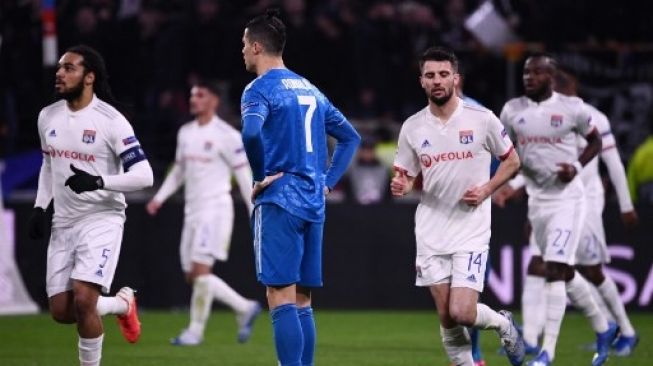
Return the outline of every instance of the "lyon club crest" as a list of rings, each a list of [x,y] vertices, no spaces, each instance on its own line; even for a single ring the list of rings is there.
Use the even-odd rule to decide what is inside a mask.
[[[460,130],[459,133],[459,140],[461,144],[469,144],[473,142],[474,141],[473,134],[473,130]]]
[[[555,115],[551,115],[551,118],[550,122],[552,127],[559,127],[562,125],[563,121],[563,116],[554,114]]]
[[[82,141],[85,143],[89,144],[94,143],[96,134],[96,131],[94,130],[84,130],[83,132]]]
[[[423,166],[427,168],[431,166],[432,164],[432,160],[430,156],[426,154],[421,154],[420,156],[420,160]]]

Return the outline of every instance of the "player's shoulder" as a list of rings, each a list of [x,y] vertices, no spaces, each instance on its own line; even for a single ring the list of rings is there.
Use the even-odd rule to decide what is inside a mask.
[[[66,101],[65,100],[61,99],[42,108],[39,114],[39,119],[51,117],[65,110],[66,105]]]
[[[490,116],[494,113],[485,107],[477,103],[473,103],[463,100],[462,101],[462,106],[464,113],[475,114],[475,115],[484,116]]]
[[[608,117],[601,111],[594,106],[588,103],[585,103],[585,106],[590,112],[592,124],[596,126],[601,132],[605,131],[610,130],[610,125]]]
[[[525,96],[520,96],[511,99],[507,101],[504,105],[503,110],[507,112],[523,110],[529,107],[529,98]]]
[[[226,121],[221,118],[216,116],[215,120],[214,127],[217,131],[229,137],[240,137],[240,132],[234,127]]]
[[[557,98],[557,102],[562,105],[574,108],[581,107],[582,107],[587,104],[579,97],[575,96],[570,96],[557,93],[555,93],[555,94]]]
[[[407,129],[414,128],[426,121],[429,115],[430,111],[428,105],[426,107],[418,111],[412,115],[405,120],[402,125],[402,129]]]
[[[99,116],[105,118],[110,121],[127,121],[123,114],[110,104],[104,101],[99,98],[98,97],[92,108],[95,113]]]

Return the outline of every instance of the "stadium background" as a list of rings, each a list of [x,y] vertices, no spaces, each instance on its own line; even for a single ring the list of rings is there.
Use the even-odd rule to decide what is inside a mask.
[[[243,70],[240,39],[245,22],[272,4],[280,7],[288,29],[288,44],[284,58],[287,66],[309,78],[355,123],[383,166],[392,155],[394,141],[402,120],[426,104],[417,81],[417,57],[428,45],[450,46],[460,57],[465,78],[464,92],[498,114],[506,100],[521,93],[521,65],[529,51],[548,51],[580,78],[580,95],[609,116],[626,167],[635,149],[651,134],[653,99],[653,32],[649,13],[634,2],[538,0],[509,1],[453,0],[414,1],[296,0],[221,1],[217,0],[106,0],[28,1],[0,1],[0,155],[3,197],[14,223],[6,232],[15,238],[16,260],[30,295],[43,308],[46,304],[44,285],[46,241],[27,240],[25,226],[33,203],[40,160],[36,123],[37,112],[52,99],[54,64],[63,50],[80,42],[98,48],[106,58],[114,94],[127,106],[133,126],[155,170],[155,188],[160,184],[173,157],[177,129],[188,119],[188,87],[197,79],[219,80],[223,93],[219,114],[239,129],[239,98],[244,85],[254,77]],[[340,309],[432,309],[428,292],[413,287],[414,239],[412,229],[416,197],[395,201],[384,194],[371,200],[358,197],[351,189],[353,174],[340,186],[329,202],[325,241],[325,288],[316,293],[316,307]],[[141,305],[147,310],[187,307],[190,290],[183,282],[177,251],[182,221],[182,202],[180,193],[170,200],[157,218],[148,217],[143,208],[154,190],[128,195],[129,207],[122,256],[113,288],[129,283],[140,290]],[[629,309],[641,311],[645,322],[649,317],[653,288],[653,202],[636,202],[642,225],[632,232],[623,231],[615,196],[608,183],[604,218],[614,260],[609,268]],[[518,308],[526,238],[523,233],[526,208],[523,197],[503,210],[493,207],[492,274],[484,295],[489,303],[503,307]],[[216,271],[243,294],[263,299],[264,291],[255,281],[248,223],[240,197],[236,193],[237,217],[230,262],[216,266]],[[0,293],[7,288],[0,280]]]

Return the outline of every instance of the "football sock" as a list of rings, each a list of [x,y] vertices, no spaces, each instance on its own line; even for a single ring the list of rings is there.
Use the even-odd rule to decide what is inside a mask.
[[[189,331],[198,336],[203,337],[205,328],[211,309],[213,298],[210,288],[210,275],[201,275],[196,278],[193,285],[193,289],[191,298],[190,317],[190,322]]]
[[[241,313],[247,312],[251,306],[250,301],[249,301],[240,295],[221,279],[213,274],[207,275],[210,290],[214,298],[219,301],[228,306],[236,312]]]
[[[538,338],[543,329],[546,316],[545,278],[539,276],[527,275],[524,283],[524,287],[522,295],[522,303],[523,333],[524,341],[529,345],[534,346],[538,345]]]
[[[599,286],[597,288],[602,298],[608,306],[619,326],[621,333],[625,336],[635,336],[635,331],[627,315],[623,302],[622,302],[615,283],[611,278],[606,276],[604,282]]]
[[[608,321],[609,322],[617,323],[611,311],[608,307],[606,303],[599,292],[598,287],[590,283],[590,291],[595,302]]]
[[[78,347],[79,353],[80,366],[99,366],[102,352],[103,334],[96,338],[85,338],[79,337]]]
[[[270,311],[272,320],[274,340],[278,359],[282,366],[301,366],[301,360],[304,347],[304,343],[302,329],[298,315],[297,306],[294,304],[285,304],[274,308]]]
[[[471,341],[466,327],[459,325],[453,328],[447,329],[440,327],[441,335],[445,351],[446,351],[451,362],[457,366],[474,366],[474,363],[471,350]]]
[[[314,355],[316,339],[316,331],[312,307],[303,307],[298,309],[298,315],[300,322],[303,335],[304,343],[303,351],[301,360],[302,366],[314,366]]]
[[[128,310],[128,306],[127,302],[123,299],[119,297],[115,296],[110,297],[104,296],[99,296],[97,303],[96,308],[100,316],[103,316],[109,314],[121,315],[126,313]]]
[[[472,356],[474,361],[476,362],[482,360],[482,354],[480,346],[480,331],[476,328],[468,328],[468,332],[470,336],[472,348]]]
[[[507,318],[501,315],[484,304],[478,302],[477,307],[477,315],[474,323],[474,327],[481,329],[492,329],[498,331],[506,331],[510,328],[510,323]]]
[[[589,320],[594,331],[598,333],[602,333],[608,330],[608,325],[607,320],[591,296],[590,285],[577,271],[571,280],[566,283],[566,292],[573,306],[580,310]]]
[[[564,281],[557,281],[553,282],[548,282],[545,284],[546,302],[546,319],[544,329],[544,337],[542,349],[547,352],[552,361],[555,356],[555,350],[558,336],[566,308],[566,287]]]

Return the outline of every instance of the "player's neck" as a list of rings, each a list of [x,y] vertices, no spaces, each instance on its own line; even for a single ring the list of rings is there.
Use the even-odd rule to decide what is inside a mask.
[[[454,94],[446,103],[440,106],[429,100],[429,109],[432,114],[443,122],[446,123],[456,110],[458,107],[459,102],[459,98]]]
[[[209,123],[213,118],[213,112],[209,113],[206,113],[198,115],[196,118],[200,126],[201,125],[205,125]]]
[[[538,95],[535,95],[528,97],[534,101],[534,102],[539,103],[548,99],[553,95],[553,90],[548,90]]]
[[[88,89],[84,89],[79,97],[71,101],[67,101],[67,105],[70,110],[74,112],[78,111],[86,107],[90,104],[93,99],[93,91]]]
[[[260,60],[256,67],[257,76],[260,76],[266,73],[272,69],[276,69],[285,68],[285,66],[282,57],[265,57]]]

